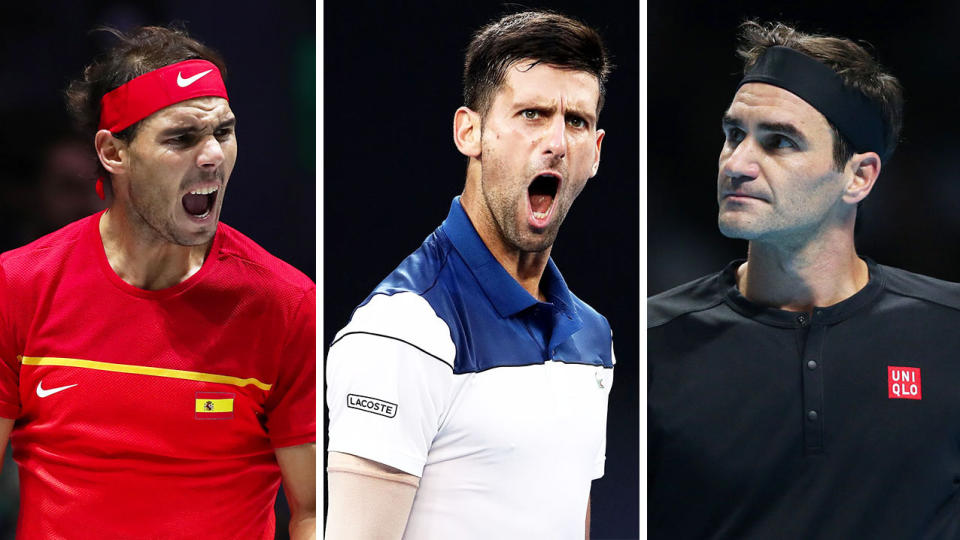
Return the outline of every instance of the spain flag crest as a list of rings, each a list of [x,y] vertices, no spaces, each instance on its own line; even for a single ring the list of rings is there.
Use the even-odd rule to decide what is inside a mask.
[[[234,415],[233,409],[235,394],[224,392],[196,392],[195,397],[195,418],[200,420],[215,419],[232,419]]]

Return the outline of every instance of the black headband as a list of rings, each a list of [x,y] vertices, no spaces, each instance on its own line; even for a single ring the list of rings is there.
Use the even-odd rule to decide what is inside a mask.
[[[842,80],[831,68],[809,56],[793,49],[781,46],[773,46],[768,48],[739,83],[738,87],[751,82],[759,82],[774,85],[795,94],[823,114],[852,145],[856,152],[874,151],[886,160],[886,127],[882,111],[861,92],[845,85]]]

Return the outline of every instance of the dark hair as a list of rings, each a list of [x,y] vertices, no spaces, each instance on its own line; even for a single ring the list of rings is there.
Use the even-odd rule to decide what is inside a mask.
[[[464,105],[484,115],[491,105],[493,96],[504,80],[508,68],[517,61],[527,59],[566,69],[588,72],[598,78],[600,93],[597,108],[598,115],[603,106],[607,76],[612,68],[607,52],[598,33],[580,21],[556,13],[544,11],[532,11],[511,14],[485,26],[476,32],[466,51],[463,76],[464,92]]]
[[[865,48],[845,38],[799,32],[794,28],[780,22],[762,23],[751,19],[741,24],[740,43],[737,52],[744,62],[744,73],[750,70],[760,56],[771,46],[784,46],[801,52],[825,64],[838,74],[844,84],[861,92],[882,111],[886,127],[886,157],[891,156],[898,143],[903,121],[903,90],[898,80],[883,68]],[[834,142],[833,156],[836,169],[841,170],[854,153],[853,147],[839,132],[831,122]]]
[[[227,68],[219,54],[189,36],[185,30],[151,26],[137,28],[128,34],[112,28],[98,28],[114,35],[120,41],[114,47],[85,67],[82,78],[72,81],[66,91],[67,107],[81,132],[92,134],[97,131],[101,110],[101,100],[104,95],[136,77],[168,65],[191,59],[201,59],[209,61],[216,65],[225,81]],[[118,138],[129,141],[134,138],[141,122],[138,122],[113,135]]]

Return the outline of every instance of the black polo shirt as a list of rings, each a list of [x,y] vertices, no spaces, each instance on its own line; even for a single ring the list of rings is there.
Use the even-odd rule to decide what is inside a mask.
[[[863,289],[841,303],[806,314],[762,307],[747,301],[736,288],[736,270],[743,261],[734,261],[723,270],[648,299],[648,399],[649,535],[651,539],[727,538],[734,539],[887,539],[960,538],[960,286],[867,261],[871,278]]]

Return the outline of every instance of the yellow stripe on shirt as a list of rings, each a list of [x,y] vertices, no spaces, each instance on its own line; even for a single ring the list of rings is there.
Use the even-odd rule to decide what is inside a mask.
[[[19,356],[23,365],[73,367],[123,373],[163,377],[197,381],[227,384],[242,387],[251,384],[265,391],[269,391],[273,385],[259,381],[255,378],[248,378],[244,379],[231,376],[198,372],[155,367],[112,363],[79,359],[48,357],[37,357]]]

